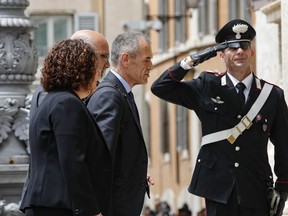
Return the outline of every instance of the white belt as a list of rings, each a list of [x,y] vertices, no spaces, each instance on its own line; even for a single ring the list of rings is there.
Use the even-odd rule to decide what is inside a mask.
[[[257,99],[252,106],[249,111],[241,120],[235,127],[228,129],[209,134],[202,137],[202,141],[201,144],[202,146],[208,144],[220,141],[226,139],[232,144],[236,141],[237,138],[241,135],[243,131],[250,128],[253,120],[263,106],[269,95],[273,87],[272,85],[265,83],[261,92]]]

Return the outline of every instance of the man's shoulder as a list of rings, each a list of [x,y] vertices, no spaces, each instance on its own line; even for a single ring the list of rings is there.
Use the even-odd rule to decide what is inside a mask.
[[[260,79],[260,80],[263,84],[264,85],[266,83],[273,86],[274,87],[279,88],[277,89],[281,89],[281,87],[277,85],[276,84],[263,79]]]
[[[225,72],[221,72],[209,70],[204,71],[201,73],[204,73],[209,76],[217,77],[221,77],[225,75]]]
[[[119,95],[126,96],[127,93],[126,92],[119,84],[111,82],[111,81],[104,80],[98,85],[94,94],[101,94],[105,92],[108,93],[108,92]]]
[[[204,78],[206,80],[211,80],[220,79],[226,74],[225,72],[221,72],[211,71],[205,70],[207,71],[203,71],[200,75],[200,77]]]
[[[119,87],[116,83],[110,82],[112,81],[102,80],[104,81],[100,82],[96,89],[96,92],[100,90],[100,89],[109,91],[110,90],[112,91],[120,89],[119,88]]]
[[[105,103],[112,104],[118,102],[116,101],[124,102],[124,98],[128,97],[127,96],[127,93],[116,83],[115,83],[108,81],[104,81],[104,80],[97,86],[96,90],[89,98],[86,102],[86,104],[88,107],[89,108],[91,106],[95,106],[95,103]]]
[[[283,97],[284,93],[284,90],[279,86],[274,83],[271,82],[263,79],[261,79],[256,76],[255,75],[256,80],[255,78],[256,81],[258,79],[260,82],[262,87],[261,87],[262,89],[265,84],[271,85],[273,86],[272,93],[280,96],[282,95]]]

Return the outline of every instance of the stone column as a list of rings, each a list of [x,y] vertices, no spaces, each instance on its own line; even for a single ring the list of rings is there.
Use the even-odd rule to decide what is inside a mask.
[[[37,53],[30,36],[30,32],[36,27],[28,17],[24,13],[29,4],[29,0],[1,0],[0,3],[0,200],[6,200],[6,202],[18,202],[20,197],[27,170],[29,157],[28,154],[28,140],[29,110],[31,101],[30,86],[34,80],[38,61]]]
[[[288,2],[286,1],[281,1],[281,29],[282,39],[281,43],[282,47],[282,70],[283,84],[283,88],[285,92],[286,100],[287,102],[288,98],[288,60],[287,62],[288,56],[288,39],[287,41],[288,35],[288,28],[287,24],[288,20],[288,12],[287,14],[288,8]]]
[[[288,25],[287,27],[288,19],[288,12],[287,14],[288,8],[288,1],[282,0],[281,3],[281,33],[282,57],[282,71],[283,87],[282,85],[285,94],[286,104],[288,100],[288,60],[287,62],[288,56],[288,40],[287,42],[288,34]],[[285,210],[284,211],[283,216],[288,216],[288,201],[287,201],[285,206]]]

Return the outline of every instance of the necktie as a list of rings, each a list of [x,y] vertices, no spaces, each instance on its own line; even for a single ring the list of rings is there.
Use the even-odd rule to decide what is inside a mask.
[[[135,104],[134,96],[131,90],[128,94],[128,97],[132,105],[132,107],[134,111],[135,112],[138,119],[138,121],[140,121],[139,114],[136,103]]]
[[[237,83],[236,87],[238,90],[238,97],[241,105],[241,109],[245,104],[245,96],[243,92],[246,87],[244,83],[240,82],[238,83]]]

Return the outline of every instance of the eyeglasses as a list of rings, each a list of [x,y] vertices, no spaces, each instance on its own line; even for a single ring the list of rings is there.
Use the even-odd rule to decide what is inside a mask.
[[[99,54],[101,58],[105,61],[108,61],[110,57],[108,54]]]
[[[250,42],[244,41],[240,41],[242,42],[237,42],[227,43],[228,48],[235,49],[241,48],[241,49],[245,50],[249,48],[250,48],[251,45]]]

